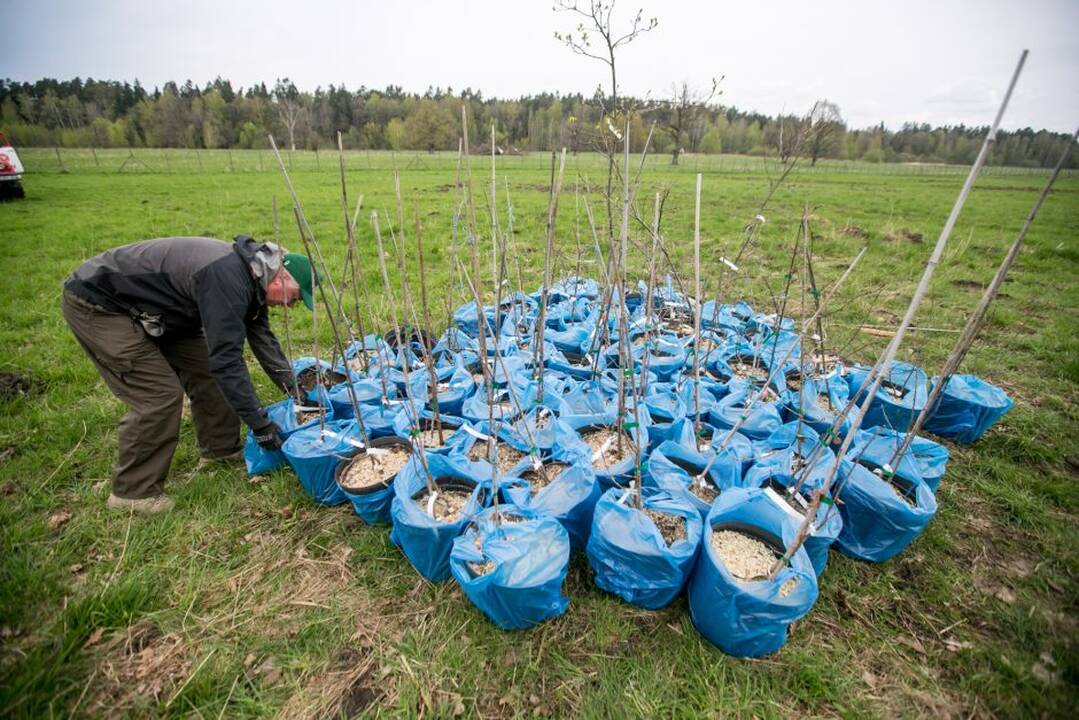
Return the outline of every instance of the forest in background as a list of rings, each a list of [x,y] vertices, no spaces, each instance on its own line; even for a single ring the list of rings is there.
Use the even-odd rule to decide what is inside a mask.
[[[221,77],[201,87],[189,81],[147,90],[140,83],[75,78],[71,80],[42,79],[32,83],[0,79],[0,129],[15,145],[79,147],[264,148],[271,132],[280,144],[302,149],[331,148],[340,130],[346,149],[444,150],[457,149],[462,103],[470,109],[471,146],[488,153],[491,122],[496,126],[496,147],[502,152],[546,151],[565,146],[573,152],[594,150],[608,125],[601,91],[593,95],[544,93],[512,99],[486,98],[479,91],[430,88],[422,94],[404,92],[400,87],[349,89],[332,85],[302,92],[288,78],[240,89]],[[987,130],[984,126],[943,126],[909,123],[895,130],[881,125],[865,128],[849,128],[838,105],[823,99],[804,115],[771,116],[701,100],[705,96],[682,83],[662,99],[624,99],[622,106],[628,114],[632,151],[642,150],[652,122],[657,124],[650,150],[677,158],[681,152],[713,154],[782,155],[807,122],[815,125],[812,146],[802,150],[811,162],[824,158],[877,162],[972,163]],[[988,164],[1023,167],[1052,167],[1069,135],[1027,128],[999,133]],[[1073,154],[1069,167],[1079,169],[1079,156]]]

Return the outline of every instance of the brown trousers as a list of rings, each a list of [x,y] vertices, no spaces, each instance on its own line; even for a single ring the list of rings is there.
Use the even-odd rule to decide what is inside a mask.
[[[189,396],[200,454],[208,458],[218,458],[240,451],[240,419],[234,414],[209,370],[207,345],[204,336],[150,338],[137,323],[128,316],[108,312],[65,291],[62,300],[62,312],[70,328],[110,389],[129,408],[118,424],[118,460],[113,469],[112,493],[123,498],[143,498],[160,495],[178,442],[184,393]]]

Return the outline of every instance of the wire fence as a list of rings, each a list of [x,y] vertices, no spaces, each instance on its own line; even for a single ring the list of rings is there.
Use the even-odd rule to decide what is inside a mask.
[[[133,149],[55,148],[32,147],[18,149],[26,173],[141,173],[168,174],[229,173],[272,173],[278,170],[273,152],[267,149],[237,150],[162,149],[148,148]],[[346,170],[455,172],[459,161],[457,152],[378,151],[348,150],[344,153]],[[779,170],[775,160],[756,156],[683,154],[677,166],[672,166],[670,155],[653,154],[646,158],[645,166],[653,170],[694,173],[765,174]],[[906,176],[964,176],[970,169],[965,165],[914,163],[872,163],[860,161],[820,160],[814,165],[802,160],[797,171],[801,173]],[[281,152],[290,172],[338,172],[337,151],[291,150]],[[501,171],[550,169],[550,154],[544,151],[523,154],[498,156],[498,164]],[[607,160],[602,154],[581,152],[567,160],[568,170],[583,172],[605,172]],[[982,169],[982,175],[990,177],[1047,177],[1051,170],[1044,168],[989,166]],[[472,155],[473,166],[489,161],[487,156]],[[1079,174],[1077,170],[1063,170],[1062,176],[1070,178]],[[641,161],[639,155],[630,160],[634,167]]]

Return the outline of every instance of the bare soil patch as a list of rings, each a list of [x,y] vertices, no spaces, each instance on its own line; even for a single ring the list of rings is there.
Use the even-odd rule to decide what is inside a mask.
[[[100,648],[97,679],[92,685],[86,709],[92,716],[115,716],[124,712],[146,711],[155,704],[167,699],[172,690],[187,677],[192,668],[189,649],[180,636],[172,633],[165,634],[151,621],[139,621],[115,636]],[[88,644],[95,639],[92,634]]]
[[[966,279],[955,279],[950,282],[953,286],[970,289],[980,290],[984,290],[985,285],[977,281]]]
[[[31,378],[17,373],[7,372],[2,372],[0,375],[0,400],[6,401],[19,397],[31,395],[38,391],[39,388],[38,383]]]
[[[889,241],[904,241],[914,243],[920,243],[924,242],[924,234],[906,229],[900,229],[889,232],[885,235],[885,239]]]
[[[322,718],[352,718],[371,708],[382,699],[383,694],[374,675],[375,661],[371,654],[363,649],[345,647],[340,650],[334,659],[325,667],[310,674],[303,689],[292,696],[278,713],[277,718],[292,720],[314,720]]]

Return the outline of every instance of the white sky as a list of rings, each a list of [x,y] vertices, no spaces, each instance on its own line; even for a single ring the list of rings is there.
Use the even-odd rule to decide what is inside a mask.
[[[620,90],[637,95],[665,96],[673,83],[684,79],[703,88],[712,76],[726,75],[722,103],[766,113],[803,112],[820,96],[838,103],[851,126],[862,127],[881,122],[895,128],[905,121],[977,125],[989,124],[1022,48],[1032,51],[1003,126],[1010,128],[1029,126],[1071,132],[1079,121],[1079,0],[860,0],[759,0],[753,1],[621,0],[615,11],[625,23],[638,7],[659,18],[659,27],[623,50],[619,57]],[[573,29],[571,16],[552,12],[552,0],[437,0],[332,2],[328,0],[183,0],[176,2],[149,0],[0,0],[5,37],[0,47],[0,76],[29,81],[42,77],[140,80],[148,89],[170,79],[190,79],[201,85],[219,75],[243,86],[288,75],[305,91],[332,83],[380,88],[392,83],[420,93],[430,86],[480,89],[484,94],[510,98],[543,91],[582,92],[588,95],[607,77],[602,63],[573,55],[553,38],[553,31]]]

